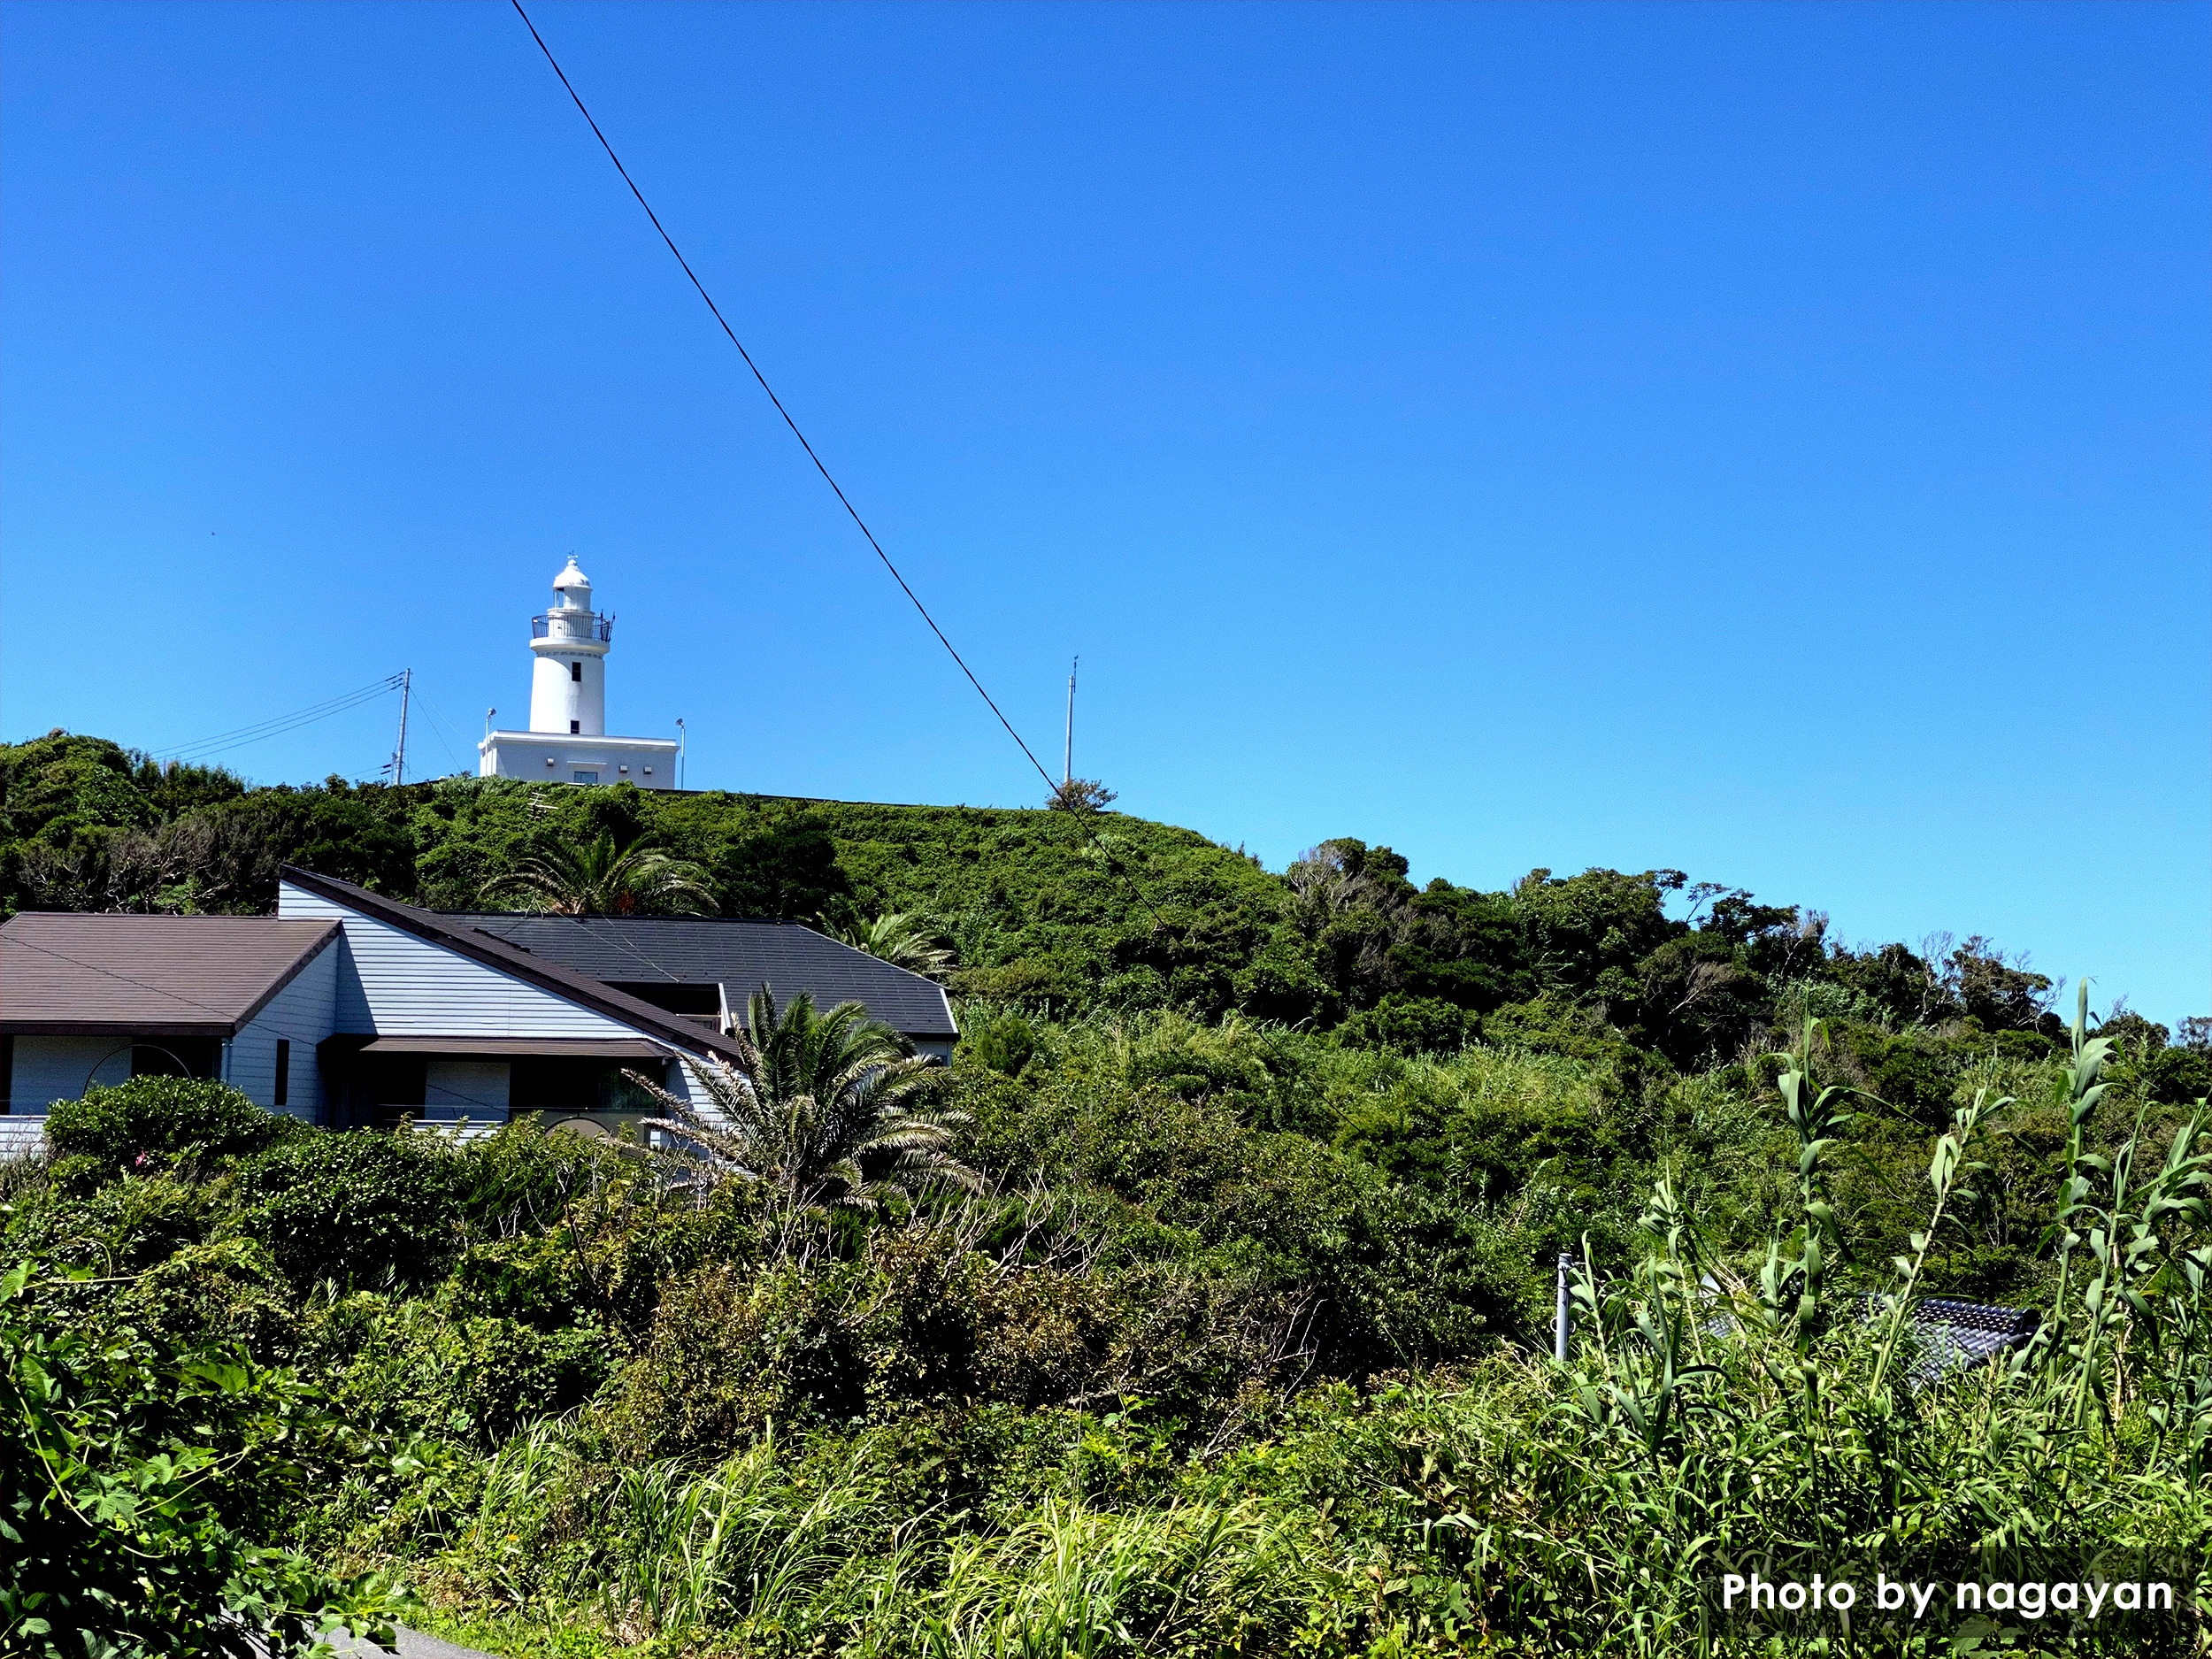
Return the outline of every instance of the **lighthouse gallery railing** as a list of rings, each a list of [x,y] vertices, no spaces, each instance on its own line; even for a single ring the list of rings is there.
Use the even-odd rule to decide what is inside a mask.
[[[594,618],[583,636],[603,643],[611,642],[613,617],[603,616]],[[531,618],[532,637],[537,639],[551,637],[551,618],[554,613],[541,613]]]

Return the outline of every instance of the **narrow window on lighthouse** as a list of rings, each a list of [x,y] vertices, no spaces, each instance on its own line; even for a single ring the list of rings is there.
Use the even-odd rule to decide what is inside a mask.
[[[571,669],[571,678],[573,682],[580,683],[582,678],[580,661],[572,661],[570,665]]]
[[[571,734],[580,734],[580,720],[572,719],[571,724]]]

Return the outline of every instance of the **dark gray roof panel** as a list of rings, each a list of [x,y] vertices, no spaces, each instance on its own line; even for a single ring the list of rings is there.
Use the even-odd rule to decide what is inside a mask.
[[[690,1052],[732,1060],[741,1057],[741,1049],[716,1030],[672,1013],[563,964],[557,958],[534,954],[491,933],[471,927],[465,920],[412,906],[368,891],[354,884],[287,864],[280,866],[280,882],[510,974]]]
[[[953,1039],[957,1031],[945,991],[935,983],[795,923],[643,917],[573,917],[510,912],[446,913],[450,921],[483,931],[575,972],[604,982],[634,985],[651,980],[722,984],[733,1007],[741,1009],[752,992],[766,983],[780,1000],[805,992],[822,1008],[849,1000],[861,1002],[872,1017],[917,1041]]]

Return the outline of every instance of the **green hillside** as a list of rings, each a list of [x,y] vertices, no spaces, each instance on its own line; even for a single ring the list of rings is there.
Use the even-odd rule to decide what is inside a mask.
[[[62,733],[0,750],[9,908],[263,910],[288,860],[440,908],[472,906],[528,858],[606,836],[695,860],[724,914],[853,922],[904,912],[952,949],[964,1039],[928,1098],[979,1190],[918,1185],[866,1208],[745,1180],[672,1185],[644,1154],[513,1125],[467,1147],[419,1133],[326,1133],[267,1118],[219,1086],[146,1079],[54,1111],[55,1156],[0,1166],[0,1350],[19,1356],[0,1428],[0,1648],[81,1653],[33,1638],[34,1590],[108,1607],[117,1652],[203,1652],[210,1599],[389,1611],[516,1655],[1698,1653],[1717,1561],[1951,1580],[2006,1548],[2015,1578],[2058,1579],[2100,1548],[2158,1548],[2212,1590],[2212,1160],[2203,1148],[2212,1025],[2096,1015],[1988,944],[1841,949],[1816,913],[1659,872],[1532,872],[1507,893],[1410,882],[1394,852],[1337,838],[1280,873],[1186,830],[1111,813],[891,806],[479,782],[264,789]],[[2032,1309],[2044,1333],[2005,1370],[1919,1388],[1907,1308],[1933,1294]],[[2026,1631],[2019,1651],[2188,1651],[2189,1632],[2107,1624]],[[1568,1364],[1549,1360],[1555,1262],[1566,1250],[1587,1263]],[[1934,1626],[1886,1635],[1871,1652],[1950,1651]],[[1788,1626],[1763,1652],[1821,1652],[1832,1632]]]
[[[1827,940],[1822,914],[1711,885],[1690,887],[1679,872],[1532,873],[1506,894],[1407,879],[1404,858],[1349,837],[1328,841],[1282,874],[1187,830],[1117,814],[810,802],[713,791],[680,796],[467,779],[419,785],[250,787],[220,770],[159,767],[104,740],[58,733],[0,749],[0,901],[17,908],[252,912],[273,908],[276,866],[288,860],[437,909],[480,906],[486,885],[535,850],[598,836],[657,846],[704,866],[724,915],[849,923],[890,910],[913,913],[955,948],[957,992],[1051,1016],[1177,1008],[1210,1021],[1234,1009],[1253,1018],[1399,1048],[1445,1052],[1487,1032],[1556,1045],[1619,1043],[1685,1070],[1728,1063],[1783,1018],[1809,1011],[1893,1026],[1967,1022],[1985,1033],[2056,1036],[2047,978],[2016,968],[1979,938],[1926,962],[1901,942],[1855,952]]]

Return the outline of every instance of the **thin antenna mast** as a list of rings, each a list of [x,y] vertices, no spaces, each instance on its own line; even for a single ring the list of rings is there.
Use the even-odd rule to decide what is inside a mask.
[[[1068,687],[1065,749],[1064,755],[1064,788],[1071,782],[1072,724],[1077,680],[1077,668],[1079,664],[1079,656],[1072,658]]]
[[[407,721],[411,685],[411,668],[403,671],[402,689],[403,696],[394,765],[395,787],[403,784],[404,757]]]

